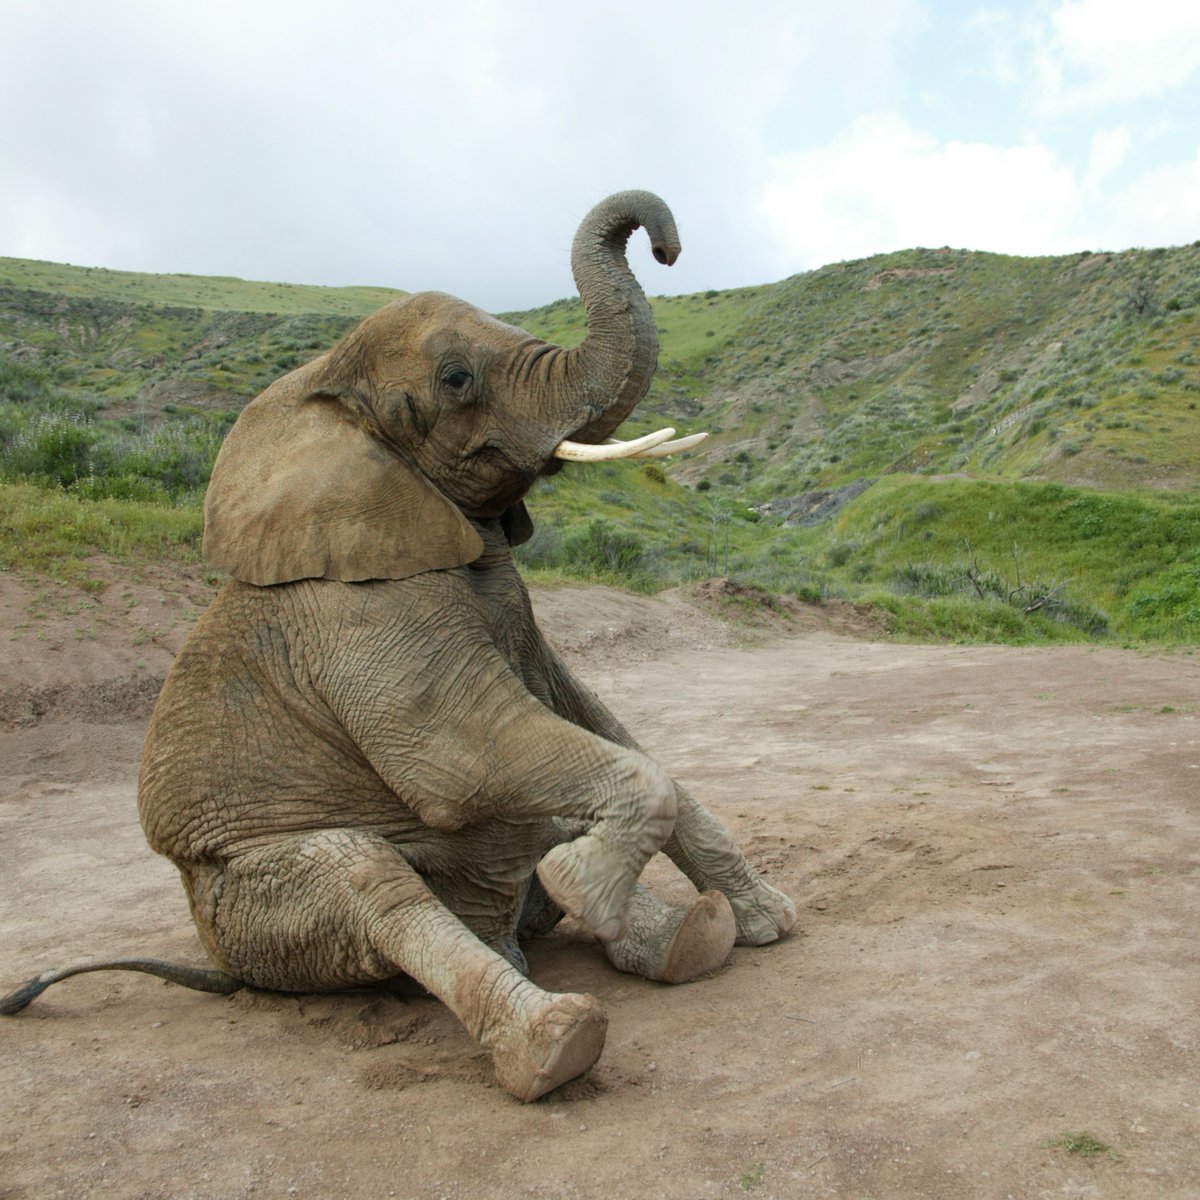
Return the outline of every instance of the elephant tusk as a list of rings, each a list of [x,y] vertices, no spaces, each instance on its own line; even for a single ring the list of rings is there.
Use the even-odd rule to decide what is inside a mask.
[[[669,427],[626,442],[611,440],[604,444],[585,444],[564,439],[554,451],[554,457],[569,461],[582,462],[598,462],[630,457],[652,449],[674,437],[675,430]]]
[[[652,448],[639,452],[631,457],[645,459],[653,459],[665,457],[691,449],[703,442],[708,436],[708,432],[702,432],[665,442]]]

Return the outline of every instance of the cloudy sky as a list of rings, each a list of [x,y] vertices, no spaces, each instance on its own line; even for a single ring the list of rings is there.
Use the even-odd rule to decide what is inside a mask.
[[[576,223],[598,198],[629,186],[657,190],[677,213],[685,254],[669,273],[639,247],[631,256],[648,292],[670,294],[767,282],[831,262],[914,245],[948,245],[1029,255],[1178,243],[1200,239],[1200,5],[1193,0],[846,0],[838,5],[808,0],[335,0],[4,0],[0,54],[0,254],[115,268],[451,291],[494,311],[530,307],[572,293],[568,250]]]

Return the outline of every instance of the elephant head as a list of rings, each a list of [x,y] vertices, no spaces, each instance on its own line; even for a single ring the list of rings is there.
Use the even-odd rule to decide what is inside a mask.
[[[611,447],[603,444],[645,395],[656,367],[657,339],[652,312],[625,259],[625,245],[636,227],[646,227],[656,260],[670,266],[681,250],[673,219],[664,203],[648,192],[632,191],[611,196],[586,215],[573,242],[572,269],[588,318],[588,337],[572,350],[545,343],[444,293],[420,293],[399,300],[364,320],[328,353],[276,382],[244,409],[217,458],[205,503],[205,553],[208,560],[242,581],[265,586],[309,577],[351,581],[405,578],[423,571],[461,566],[478,559],[484,546],[471,521],[500,518],[511,543],[523,542],[532,530],[521,500],[538,476],[556,469],[555,456],[570,459],[662,454],[694,444],[695,438],[662,444],[674,430]]]

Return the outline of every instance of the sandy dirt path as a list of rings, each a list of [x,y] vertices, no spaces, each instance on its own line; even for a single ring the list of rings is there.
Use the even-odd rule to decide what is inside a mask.
[[[594,944],[567,927],[529,948],[533,979],[552,990],[591,991],[610,1013],[608,1045],[593,1072],[534,1105],[521,1106],[492,1085],[488,1061],[437,1002],[376,996],[198,995],[138,975],[98,974],[65,982],[0,1028],[4,1113],[0,1126],[0,1197],[243,1198],[874,1197],[1195,1197],[1200,1194],[1200,656],[1101,649],[910,646],[833,636],[819,619],[797,636],[744,639],[676,598],[649,600],[584,589],[539,595],[545,626],[587,680],[671,771],[730,825],[750,858],[798,902],[801,929],[774,947],[735,950],[725,968],[676,989],[615,973]],[[65,635],[57,663],[35,688],[13,680],[46,652],[15,637],[6,724],[0,724],[0,991],[46,966],[128,951],[202,961],[174,870],[143,845],[133,790],[147,693],[202,595],[193,593],[153,638],[120,652],[117,614],[102,667]],[[109,685],[132,717],[107,723],[96,694]],[[1084,1131],[1110,1148],[1090,1156],[1053,1143]],[[665,892],[688,888],[666,863],[650,870]],[[153,581],[126,600],[130,613],[155,602]]]

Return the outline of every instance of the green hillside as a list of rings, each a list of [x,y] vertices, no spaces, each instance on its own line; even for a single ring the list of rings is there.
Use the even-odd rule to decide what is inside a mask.
[[[708,429],[710,442],[677,462],[573,468],[537,485],[531,504],[539,531],[520,556],[530,570],[653,586],[714,574],[808,597],[839,595],[886,608],[902,635],[983,638],[1115,636],[1186,642],[1200,637],[1200,249],[1200,244],[1179,248],[1029,259],[953,250],[916,250],[834,265],[771,285],[651,300],[660,332],[660,365],[650,395],[629,426],[634,432],[669,421],[685,432]],[[14,568],[85,577],[87,554],[196,554],[198,502],[220,439],[242,405],[274,377],[323,351],[360,316],[402,293],[137,274],[0,258],[0,479],[0,560]],[[568,346],[585,333],[581,302],[563,299],[538,310],[501,316]]]
[[[1005,478],[1041,478],[1094,487],[1190,488],[1200,467],[1200,243],[1182,248],[1026,259],[953,250],[912,250],[828,267],[769,286],[652,301],[661,333],[660,370],[647,409],[711,430],[716,436],[680,473],[689,481],[734,487],[758,499],[835,486],[892,471],[985,473]],[[579,302],[561,302],[530,313],[507,315],[533,332],[570,341],[583,331]]]
[[[54,383],[78,391],[86,405],[101,404],[114,415],[136,413],[140,421],[156,421],[181,409],[237,409],[278,375],[327,348],[358,319],[404,293],[378,288],[327,288],[179,275],[149,275],[0,258],[0,354],[43,371]]]
[[[247,281],[231,277],[139,273],[20,259],[0,257],[0,287],[49,293],[59,296],[142,305],[291,315],[314,313],[360,318],[405,293],[383,287],[348,287],[336,288],[291,284]]]

